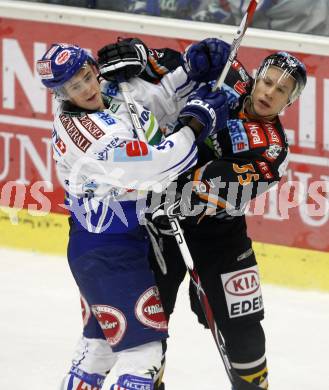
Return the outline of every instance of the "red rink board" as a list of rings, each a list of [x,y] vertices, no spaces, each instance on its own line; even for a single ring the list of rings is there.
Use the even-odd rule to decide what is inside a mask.
[[[0,30],[0,67],[1,71],[0,86],[1,101],[0,110],[0,180],[2,188],[8,182],[23,182],[26,188],[25,207],[30,204],[42,205],[29,191],[36,181],[47,180],[53,184],[53,191],[44,194],[51,200],[52,211],[63,212],[62,203],[63,193],[59,186],[53,163],[48,159],[51,132],[52,106],[50,95],[42,89],[35,71],[35,62],[52,42],[65,42],[76,43],[95,52],[105,44],[115,40],[118,36],[127,37],[133,35],[114,31],[9,19],[1,19]],[[292,156],[288,169],[288,174],[277,191],[270,196],[270,202],[266,202],[263,215],[249,216],[249,231],[251,236],[258,241],[319,250],[329,251],[328,231],[329,227],[329,112],[324,109],[329,106],[329,70],[326,65],[327,57],[308,54],[296,53],[308,66],[309,82],[302,99],[281,117],[290,139]],[[239,51],[239,58],[250,71],[256,68],[263,57],[270,54],[269,50],[242,47]],[[143,40],[151,47],[171,47],[181,51],[191,42],[186,40],[146,36],[142,36]],[[288,178],[303,196],[289,208],[289,199],[295,201],[297,192],[289,191],[290,185],[281,186]],[[6,204],[3,190],[0,203]],[[9,204],[14,205],[13,193]]]

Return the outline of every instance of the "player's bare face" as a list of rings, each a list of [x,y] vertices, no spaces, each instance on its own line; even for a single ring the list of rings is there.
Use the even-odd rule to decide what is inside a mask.
[[[252,94],[252,102],[254,114],[260,117],[265,117],[268,119],[275,116],[288,104],[289,98],[294,88],[295,84],[294,78],[288,75],[283,78],[283,71],[277,67],[271,66],[267,71],[265,75],[257,80],[255,88]]]
[[[100,87],[95,70],[91,65],[87,64],[82,69],[67,82],[65,83],[64,87],[70,101],[75,105],[83,109],[92,110],[101,110],[104,108],[104,104],[102,98]]]

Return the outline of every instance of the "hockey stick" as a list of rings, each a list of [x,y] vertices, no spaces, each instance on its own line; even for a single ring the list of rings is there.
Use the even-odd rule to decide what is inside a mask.
[[[224,339],[216,324],[210,304],[206,294],[202,287],[201,281],[196,269],[177,218],[170,219],[171,226],[174,232],[176,240],[196,291],[199,301],[221,357],[226,371],[234,390],[259,390],[259,387],[242,379],[232,366],[225,344]],[[214,85],[213,90],[217,90],[221,87],[236,56],[237,52],[247,28],[251,22],[259,0],[251,0],[237,32],[231,45],[229,57],[227,62],[222,72]]]
[[[187,245],[184,235],[177,218],[170,218],[170,223],[174,233],[174,235],[193,284],[195,286],[198,297],[209,327],[213,336],[218,350],[222,359],[226,371],[234,390],[259,390],[259,387],[243,380],[236,372],[232,365],[226,349],[225,343],[222,335],[217,327],[210,304],[201,284],[200,278],[195,268],[194,263]],[[129,92],[129,90],[125,81],[121,81],[120,87],[132,121],[134,126],[134,129],[139,139],[144,142],[147,142],[144,132],[139,120],[137,110]]]
[[[170,219],[171,226],[174,232],[175,236],[177,242],[191,279],[207,322],[212,334],[224,365],[226,372],[234,390],[259,390],[259,387],[254,384],[247,382],[240,377],[232,366],[225,344],[224,339],[216,324],[210,304],[206,294],[202,287],[200,278],[194,264],[193,260],[189,251],[181,228],[177,219],[178,218]]]
[[[123,96],[130,115],[137,138],[141,141],[147,143],[147,140],[142,126],[138,116],[138,112],[135,103],[130,94],[128,85],[124,78],[123,78],[119,76],[117,78],[120,85],[120,90]]]
[[[207,297],[202,287],[200,278],[197,272],[191,255],[186,242],[184,235],[177,218],[170,218],[169,220],[174,233],[175,238],[198,296],[204,314],[215,341],[216,345],[221,357],[226,371],[234,390],[259,390],[259,387],[254,384],[245,381],[240,377],[232,366],[231,362],[226,349],[224,339],[219,330],[214,319],[213,313]],[[223,83],[228,72],[235,58],[243,37],[247,28],[251,21],[259,0],[251,0],[245,15],[242,21],[231,45],[229,58],[220,76],[214,85],[214,90],[219,89]],[[121,90],[131,117],[137,136],[141,141],[147,142],[144,132],[139,120],[137,110],[129,92],[126,82],[121,80],[120,84]]]
[[[192,258],[185,241],[181,228],[177,219],[171,219],[171,225],[175,233],[175,236],[180,249],[191,279],[196,290],[199,301],[221,357],[226,371],[234,390],[254,390],[259,389],[259,387],[242,379],[232,366],[225,344],[224,339],[216,324],[210,304],[206,294],[202,287],[200,278],[195,268]],[[237,52],[247,28],[250,24],[259,1],[260,0],[251,0],[231,45],[229,57],[225,67],[216,81],[213,90],[218,90],[223,84],[231,66],[237,54]]]
[[[216,90],[220,88],[224,82],[227,75],[232,64],[235,59],[242,40],[245,34],[247,28],[250,24],[253,18],[253,16],[259,2],[259,0],[251,0],[244,16],[237,31],[230,48],[230,52],[228,60],[223,70],[216,81],[215,86],[214,84],[213,90]]]

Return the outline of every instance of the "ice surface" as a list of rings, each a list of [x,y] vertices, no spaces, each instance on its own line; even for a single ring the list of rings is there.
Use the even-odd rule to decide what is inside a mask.
[[[70,364],[71,355],[81,331],[79,295],[65,258],[0,249],[0,368],[0,389],[21,390],[25,389],[42,390],[57,390],[61,379]],[[270,384],[272,390],[320,390],[328,388],[329,314],[329,294],[313,292],[297,291],[264,285],[263,291],[266,313],[265,327],[268,350],[267,354],[270,373]],[[166,390],[231,390],[224,369],[210,332],[203,329],[190,312],[187,297],[187,280],[181,287],[176,310],[170,324],[171,335],[167,357],[167,367],[165,376]]]

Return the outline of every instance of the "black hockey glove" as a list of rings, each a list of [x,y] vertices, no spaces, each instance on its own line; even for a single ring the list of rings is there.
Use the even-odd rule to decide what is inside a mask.
[[[179,191],[171,191],[170,186],[164,194],[153,194],[153,198],[147,213],[146,214],[146,218],[151,225],[152,230],[160,237],[163,235],[174,235],[170,224],[170,218],[176,218],[180,220],[183,226],[186,225],[193,226],[199,223],[207,213],[207,209],[206,204],[195,193],[193,188],[194,182],[180,178],[181,182]],[[157,195],[161,197],[160,202],[156,199]]]
[[[145,69],[140,75],[141,78],[145,80],[153,83],[157,83],[161,80],[163,76],[171,71],[175,70],[177,67],[182,65],[182,58],[181,53],[172,49],[168,48],[163,48],[161,49],[149,49],[148,56],[148,60],[147,65]]]
[[[143,72],[147,65],[148,49],[142,41],[136,38],[130,38],[128,39],[120,40],[116,43],[107,45],[102,48],[97,52],[98,56],[98,62],[100,70],[100,74],[107,80],[110,79],[119,74],[123,76],[126,80],[133,77],[137,76]]]
[[[173,235],[172,229],[170,225],[168,215],[171,215],[172,210],[175,206],[179,207],[180,199],[180,193],[170,192],[170,185],[165,193],[149,193],[148,200],[149,206],[145,216],[147,223],[155,236],[159,238],[164,235],[164,236]]]

